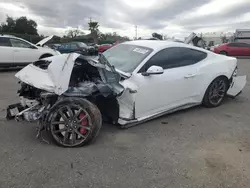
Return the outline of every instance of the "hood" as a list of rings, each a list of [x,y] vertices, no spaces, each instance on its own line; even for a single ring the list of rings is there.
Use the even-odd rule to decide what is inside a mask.
[[[36,88],[57,94],[57,95],[61,95],[66,92],[69,88],[69,84],[74,65],[77,58],[82,58],[86,60],[92,66],[96,67],[100,74],[103,83],[110,87],[117,95],[123,91],[123,87],[119,84],[120,78],[120,74],[115,71],[108,66],[104,63],[100,63],[99,61],[93,60],[91,58],[87,58],[76,53],[72,53],[70,54],[63,54],[50,57],[40,60],[32,64],[30,64],[25,67],[15,75],[19,79],[23,82]]]
[[[197,35],[193,32],[185,39],[184,43],[186,44],[190,44]]]
[[[51,36],[45,38],[40,41],[35,45],[37,46],[42,46],[52,39],[54,36],[55,35],[51,35]]]
[[[205,49],[206,47],[205,41],[202,39],[202,37],[197,36],[197,34],[193,32],[185,39],[184,43],[192,45],[198,47]]]

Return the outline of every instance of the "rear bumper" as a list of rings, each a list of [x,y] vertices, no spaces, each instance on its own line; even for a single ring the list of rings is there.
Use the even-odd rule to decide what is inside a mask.
[[[244,76],[239,76],[233,77],[233,79],[231,83],[230,87],[227,92],[227,95],[231,97],[237,97],[240,93],[241,95],[241,93],[244,88],[246,84],[246,75]]]

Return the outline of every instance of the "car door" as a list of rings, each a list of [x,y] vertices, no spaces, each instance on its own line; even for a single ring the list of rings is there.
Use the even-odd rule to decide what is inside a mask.
[[[240,49],[241,47],[242,54],[240,55],[245,56],[249,56],[250,54],[250,52],[249,54],[250,50],[248,49],[250,49],[250,45],[246,43],[239,43]]]
[[[137,84],[138,88],[135,100],[135,110],[136,118],[144,117],[149,116],[153,114],[165,111],[182,106],[187,105],[191,105],[195,103],[199,103],[198,98],[200,101],[200,92],[199,88],[202,83],[201,75],[199,73],[199,62],[206,58],[207,54],[206,53],[188,48],[172,47],[174,48],[167,48],[159,52],[152,57],[143,67],[140,71],[130,79]],[[142,73],[146,71],[152,65],[160,66],[164,69],[164,73],[155,75],[143,76]]]
[[[226,49],[225,49],[228,55],[231,56],[236,56],[240,54],[241,54],[241,49],[239,47],[238,43],[229,43],[226,47]]]
[[[38,60],[39,59],[41,54],[40,53],[38,48],[33,45],[29,44],[29,43],[19,39],[15,38],[10,38],[10,41],[13,49],[14,55],[14,62],[20,64],[26,64],[31,63]]]
[[[67,43],[62,45],[61,44],[59,51],[62,53],[71,53],[71,44]]]
[[[0,66],[7,66],[5,65],[10,64],[14,62],[13,50],[11,46],[11,44],[8,37],[0,37],[0,64],[1,64]]]
[[[77,44],[76,43],[72,43],[71,45],[70,43],[70,47],[71,51],[70,49],[71,54],[73,52],[80,52],[81,51]]]

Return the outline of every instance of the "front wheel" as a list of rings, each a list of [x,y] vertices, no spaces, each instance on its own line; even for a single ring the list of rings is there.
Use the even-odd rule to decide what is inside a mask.
[[[80,147],[90,143],[96,138],[102,125],[102,121],[101,114],[98,108],[93,104],[86,99],[76,98],[66,98],[59,102],[54,105],[50,111],[48,115],[47,126],[47,130],[49,135],[54,142],[58,145],[64,147]]]
[[[203,105],[209,108],[211,108],[215,107],[220,106],[224,99],[225,98],[228,87],[228,82],[227,78],[222,77],[218,77],[210,84],[206,91],[203,101]]]

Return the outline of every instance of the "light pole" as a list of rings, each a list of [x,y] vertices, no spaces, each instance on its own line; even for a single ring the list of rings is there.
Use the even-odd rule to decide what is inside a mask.
[[[135,38],[137,41],[137,25],[135,25]]]

